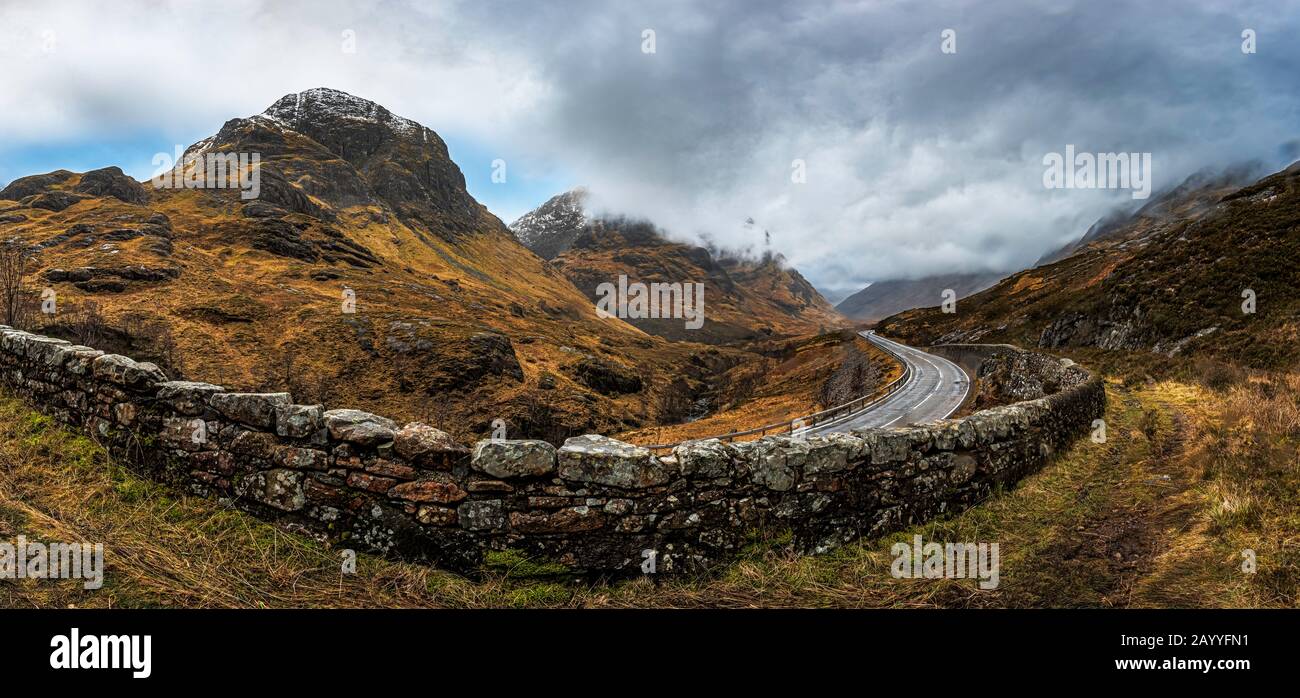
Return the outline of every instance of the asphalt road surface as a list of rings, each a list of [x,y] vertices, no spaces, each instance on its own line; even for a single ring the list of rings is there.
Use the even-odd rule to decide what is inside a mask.
[[[911,376],[903,387],[881,402],[862,411],[810,428],[809,433],[844,432],[852,429],[897,427],[922,424],[946,418],[956,411],[965,399],[969,389],[969,378],[959,366],[945,359],[879,336],[871,330],[860,333],[864,338],[881,348],[899,357],[911,370]]]

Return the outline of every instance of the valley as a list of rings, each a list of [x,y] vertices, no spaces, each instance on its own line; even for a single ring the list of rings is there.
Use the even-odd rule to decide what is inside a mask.
[[[538,257],[466,191],[463,176],[435,132],[366,100],[334,90],[318,89],[286,96],[257,116],[229,120],[216,134],[183,150],[169,187],[134,181],[115,167],[84,173],[63,171],[20,178],[0,191],[0,240],[27,256],[27,281],[21,304],[30,329],[155,362],[174,377],[257,391],[289,391],[300,401],[353,406],[401,419],[422,419],[469,443],[487,433],[495,420],[504,420],[512,436],[556,440],[587,432],[613,433],[678,422],[736,366],[759,376],[783,344],[848,324],[803,279],[776,259],[749,262],[666,241],[647,224],[624,222],[593,230],[581,223],[549,234],[584,238],[557,261]],[[645,282],[695,282],[707,295],[707,320],[699,333],[675,320],[610,318],[593,311],[600,284],[626,276]],[[214,159],[231,166],[232,187],[194,187]],[[35,311],[46,288],[58,299],[55,315]]]
[[[788,665],[821,669],[971,667],[1042,670],[1078,689],[1188,684],[1285,685],[1295,663],[1291,621],[1300,602],[1300,148],[1300,7],[1286,3],[1005,2],[853,2],[240,0],[228,3],[55,0],[0,3],[0,470],[1,664],[41,682],[193,692],[302,691],[429,682],[432,668],[460,679],[548,686],[570,655],[584,685],[624,686],[637,659],[665,669],[759,639]]]

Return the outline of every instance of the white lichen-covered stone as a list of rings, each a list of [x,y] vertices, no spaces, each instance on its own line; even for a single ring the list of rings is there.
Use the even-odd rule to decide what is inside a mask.
[[[133,390],[143,391],[168,380],[166,376],[155,364],[147,362],[137,362],[127,357],[114,354],[107,354],[97,357],[92,363],[92,371],[95,378]]]
[[[810,437],[805,440],[809,450],[803,472],[810,474],[833,473],[849,470],[868,456],[865,443],[859,438],[850,434],[835,433]]]
[[[871,460],[873,464],[882,465],[906,461],[911,451],[913,440],[912,436],[906,428],[884,429],[878,432],[871,448]]]
[[[500,478],[529,477],[537,477],[547,475],[555,471],[557,454],[556,449],[548,442],[537,440],[484,440],[477,443],[471,457],[471,467],[475,470]]]
[[[682,474],[689,478],[708,479],[731,478],[735,470],[736,449],[717,439],[702,440],[686,442],[675,447],[672,452],[674,458]]]
[[[366,412],[353,409],[339,409],[326,411],[323,416],[324,422],[332,438],[360,445],[370,446],[392,441],[395,435],[397,425],[393,420]]]
[[[275,406],[275,428],[278,435],[290,438],[308,438],[318,433],[323,427],[323,416],[325,411],[322,405],[279,404]]]
[[[748,466],[750,477],[755,483],[775,491],[784,491],[793,488],[797,480],[797,475],[806,466],[811,449],[807,439],[787,436],[762,438],[747,449],[744,459]]]
[[[168,402],[172,407],[182,414],[194,416],[201,415],[209,406],[210,397],[225,390],[222,386],[199,382],[187,381],[169,381],[158,385],[157,396],[160,400]]]
[[[654,456],[651,450],[595,434],[569,438],[558,452],[558,474],[563,479],[578,482],[588,482],[625,488],[642,488],[665,484],[671,479],[671,473],[666,465]]]
[[[239,423],[259,429],[269,430],[274,427],[277,408],[291,404],[292,399],[289,393],[223,393],[213,393],[209,398],[209,404],[224,416]]]
[[[506,525],[507,517],[505,506],[501,500],[479,500],[464,502],[456,509],[460,526],[471,531],[480,531],[500,529]]]
[[[252,474],[242,479],[236,488],[236,493],[284,511],[298,511],[304,507],[306,500],[303,485],[305,474],[300,471],[281,469],[275,469]]]

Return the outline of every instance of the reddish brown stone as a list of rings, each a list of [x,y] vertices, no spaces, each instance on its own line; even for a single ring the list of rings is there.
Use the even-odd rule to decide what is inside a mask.
[[[360,472],[351,472],[347,479],[347,484],[351,487],[357,488],[379,493],[388,493],[396,484],[396,480],[389,478],[380,477]]]
[[[528,505],[530,508],[551,509],[557,509],[565,507],[570,504],[570,500],[562,497],[538,496],[528,497]]]
[[[509,517],[512,530],[522,533],[569,533],[589,531],[601,528],[604,524],[604,514],[588,507],[575,507],[553,512],[512,512]]]
[[[468,483],[467,488],[470,492],[479,493],[483,492],[496,493],[511,493],[516,490],[513,486],[505,482],[498,480],[474,480]]]
[[[466,497],[467,493],[462,489],[448,476],[444,476],[436,478],[432,477],[411,482],[404,483],[392,488],[388,493],[390,497],[420,502],[434,502],[447,504],[459,501]]]
[[[446,433],[422,423],[408,423],[394,434],[393,450],[406,461],[424,469],[433,469],[450,471],[454,465],[468,457],[469,450]]]
[[[414,468],[394,461],[380,458],[376,458],[366,462],[364,466],[365,471],[382,476],[395,478],[401,480],[412,480],[416,478],[418,473]]]
[[[231,442],[229,448],[233,453],[260,458],[270,459],[279,446],[277,438],[271,433],[244,430],[238,433]]]
[[[304,492],[308,502],[333,506],[339,506],[346,499],[346,493],[340,488],[325,484],[309,478],[304,483]]]

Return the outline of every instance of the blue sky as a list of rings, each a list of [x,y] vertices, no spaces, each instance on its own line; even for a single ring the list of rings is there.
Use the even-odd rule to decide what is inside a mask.
[[[494,183],[491,179],[493,161],[502,156],[501,150],[470,138],[460,138],[452,134],[440,133],[448,147],[449,153],[464,173],[468,190],[477,200],[508,224],[553,196],[579,185],[562,167],[536,165],[525,158],[505,158],[507,165],[505,182]]]

